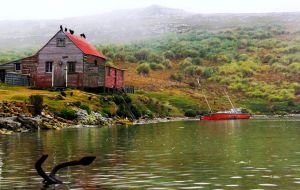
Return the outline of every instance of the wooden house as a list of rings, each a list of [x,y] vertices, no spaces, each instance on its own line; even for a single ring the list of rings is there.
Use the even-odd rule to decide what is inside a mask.
[[[104,55],[93,46],[87,42],[84,35],[77,36],[72,33],[65,31],[61,29],[47,42],[45,46],[40,49],[35,55],[11,62],[0,65],[0,81],[16,85],[27,84],[24,80],[28,79],[28,85],[29,85],[39,88],[47,88],[51,87],[58,88],[65,88],[65,87],[86,89],[87,88],[96,88],[118,90],[122,90],[124,86],[124,70],[114,67],[109,66],[105,64],[106,59]]]

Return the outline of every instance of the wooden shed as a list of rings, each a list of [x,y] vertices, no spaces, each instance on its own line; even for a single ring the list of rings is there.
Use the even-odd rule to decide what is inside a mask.
[[[105,90],[107,89],[122,90],[124,86],[124,70],[106,65],[106,57],[86,40],[84,35],[77,36],[72,33],[65,31],[61,29],[47,42],[45,46],[40,49],[35,55],[8,63],[0,65],[0,78],[1,82],[5,82],[8,73],[12,73],[19,74],[23,76],[26,75],[29,77],[30,85],[39,88],[48,88],[50,87],[63,88],[67,87],[84,89],[87,88],[97,88]]]

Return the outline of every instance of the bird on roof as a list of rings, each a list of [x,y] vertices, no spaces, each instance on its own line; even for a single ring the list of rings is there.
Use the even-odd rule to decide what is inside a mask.
[[[74,30],[69,29],[70,34],[74,35],[72,34],[74,34]]]
[[[67,30],[69,29],[65,28],[65,32],[69,31]]]
[[[86,37],[84,33],[80,34],[80,36],[86,39]]]
[[[60,30],[63,31],[63,27],[64,26],[60,25]]]

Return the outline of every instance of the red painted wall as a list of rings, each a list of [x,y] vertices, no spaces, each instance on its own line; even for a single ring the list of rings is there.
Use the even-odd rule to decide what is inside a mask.
[[[120,70],[116,70],[117,72],[117,76],[116,74],[117,78],[116,83],[116,87],[119,89],[124,87],[124,80],[123,76],[125,75],[121,74],[125,71]]]
[[[124,78],[122,72],[125,72],[121,70],[111,67],[106,67],[106,72],[105,87],[110,88],[115,88],[120,89],[124,87]]]

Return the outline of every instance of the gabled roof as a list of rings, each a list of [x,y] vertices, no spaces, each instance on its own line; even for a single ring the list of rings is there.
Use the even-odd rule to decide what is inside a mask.
[[[84,54],[89,55],[95,56],[103,59],[106,60],[106,57],[94,47],[86,40],[82,37],[81,37],[74,35],[70,34],[69,32],[65,32],[65,33],[72,42],[81,50]]]

